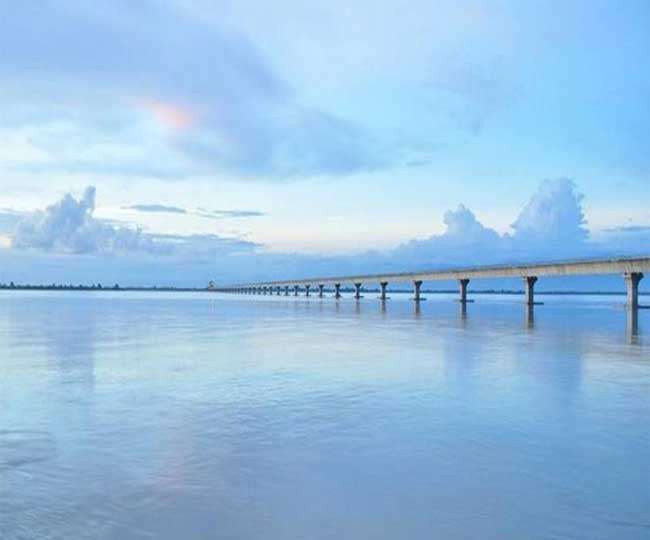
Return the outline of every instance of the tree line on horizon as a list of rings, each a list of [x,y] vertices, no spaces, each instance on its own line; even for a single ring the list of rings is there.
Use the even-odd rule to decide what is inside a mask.
[[[76,285],[72,284],[59,284],[55,283],[49,284],[18,284],[13,281],[9,283],[0,283],[0,289],[63,289],[86,290],[99,290],[97,289],[119,290],[120,288],[119,284],[115,284],[111,287],[104,286],[100,283],[94,283],[89,285],[80,284]]]
[[[162,286],[131,286],[123,287],[116,283],[111,286],[102,285],[101,283],[85,284],[59,284],[55,283],[47,284],[23,284],[12,281],[7,283],[0,282],[0,290],[92,290],[98,291],[135,290],[179,291],[202,290],[210,289],[208,287],[204,288],[186,287]]]

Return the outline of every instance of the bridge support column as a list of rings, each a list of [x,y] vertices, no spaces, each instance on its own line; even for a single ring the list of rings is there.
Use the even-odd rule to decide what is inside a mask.
[[[639,272],[634,272],[630,273],[625,273],[625,278],[627,294],[627,300],[626,305],[628,309],[635,310],[638,308],[638,285],[640,281],[643,277],[643,273]]]
[[[264,295],[268,294],[268,287],[264,286],[266,287],[263,287],[263,293]]]
[[[361,292],[362,283],[354,283],[355,291],[354,298],[357,300],[362,299]]]
[[[284,296],[288,296],[289,294],[289,288],[290,287],[286,286],[284,288]]]
[[[341,295],[340,290],[341,284],[340,283],[336,283],[334,286],[335,290],[335,294],[334,296],[337,300],[341,298]]]
[[[464,279],[460,279],[458,280],[460,293],[460,297],[459,301],[464,304],[467,303],[467,287],[470,280],[465,278]]]
[[[524,276],[523,279],[524,283],[525,303],[526,305],[530,306],[534,305],[534,287],[536,282],[538,278],[534,276]]]
[[[308,283],[305,287],[305,296],[308,297],[309,297],[310,293],[310,286]]]
[[[420,280],[415,280],[414,282],[413,280],[414,290],[414,296],[413,300],[418,303],[422,300],[421,295],[420,289],[421,290],[422,281]]]
[[[384,302],[387,298],[387,293],[386,293],[388,282],[384,281],[385,282],[380,282],[380,300]]]
[[[300,286],[296,285],[294,287],[294,296],[298,296],[299,291],[299,287]]]
[[[318,296],[320,297],[318,298],[323,298],[324,284],[320,284],[318,285],[319,291]]]
[[[281,295],[281,287],[279,286],[278,285],[276,294],[279,296]]]

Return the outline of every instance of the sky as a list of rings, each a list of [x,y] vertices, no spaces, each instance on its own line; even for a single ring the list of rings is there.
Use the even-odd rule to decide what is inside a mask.
[[[329,1],[325,3],[186,0],[129,1],[123,0],[13,2],[4,0],[0,36],[0,282],[115,282],[134,285],[188,285],[360,271],[404,270],[516,261],[649,254],[650,243],[650,5],[646,0],[600,1]]]

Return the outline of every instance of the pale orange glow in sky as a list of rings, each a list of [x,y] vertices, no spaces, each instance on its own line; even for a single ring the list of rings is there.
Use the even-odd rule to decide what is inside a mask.
[[[142,107],[152,113],[155,118],[160,124],[174,132],[185,131],[197,123],[197,116],[195,112],[186,107],[150,98],[137,100],[138,106]]]

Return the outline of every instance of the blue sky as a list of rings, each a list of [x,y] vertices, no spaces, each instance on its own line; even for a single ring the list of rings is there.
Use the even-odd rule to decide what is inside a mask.
[[[384,267],[401,268],[507,260],[647,253],[650,240],[650,8],[646,1],[588,1],[340,2],[219,2],[190,0],[83,2],[6,2],[0,38],[0,281],[51,280],[202,284],[206,281]]]

